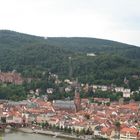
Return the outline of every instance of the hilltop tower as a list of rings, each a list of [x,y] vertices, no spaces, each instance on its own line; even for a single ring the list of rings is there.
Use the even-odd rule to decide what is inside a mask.
[[[80,94],[81,93],[77,92],[77,89],[75,92],[74,103],[76,107],[76,112],[80,111],[81,109],[81,101]]]

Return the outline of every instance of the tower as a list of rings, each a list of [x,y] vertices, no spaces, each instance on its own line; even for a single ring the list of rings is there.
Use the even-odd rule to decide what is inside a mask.
[[[77,92],[77,89],[75,92],[74,103],[76,107],[76,112],[80,111],[81,109],[81,100],[79,92]]]
[[[127,80],[126,76],[124,79],[124,84],[128,85],[129,81],[130,80]]]

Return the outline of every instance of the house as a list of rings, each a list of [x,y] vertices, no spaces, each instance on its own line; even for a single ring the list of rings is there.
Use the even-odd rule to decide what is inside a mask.
[[[98,87],[98,85],[93,85],[93,89],[97,89]]]
[[[49,124],[53,126],[54,125],[58,125],[59,119],[57,117],[53,117],[49,119],[48,122]]]
[[[89,85],[87,84],[85,84],[84,88],[83,86],[83,90],[86,94],[89,90]]]
[[[90,56],[93,57],[97,55],[94,53],[87,53],[87,56]]]
[[[55,84],[61,84],[59,83],[63,82],[58,79],[56,79],[55,82]]]
[[[69,86],[65,88],[65,92],[67,93],[71,91],[72,91],[72,90],[71,86]]]
[[[126,98],[130,98],[131,94],[132,93],[127,92],[123,92],[123,97]]]
[[[103,127],[101,130],[100,136],[104,138],[110,139],[115,136],[116,132],[115,134],[115,130],[107,127]]]
[[[93,85],[93,92],[95,92],[97,90],[98,86],[97,85]]]
[[[74,129],[79,131],[79,132],[83,130],[84,128],[85,130],[85,126],[78,124],[73,126]]]
[[[131,94],[131,90],[129,89],[124,89],[123,92],[123,97],[128,98],[130,98]]]
[[[99,88],[101,88],[101,91],[107,91],[108,89],[108,87],[104,85],[103,85]]]
[[[40,89],[36,89],[35,91],[35,95],[39,96],[41,90]]]
[[[72,84],[72,83],[69,79],[65,79],[64,82],[68,84]]]
[[[132,91],[129,89],[124,89],[123,93],[124,92],[130,93]]]
[[[52,88],[47,88],[47,92],[48,94],[52,94],[54,91],[54,89]]]
[[[98,89],[102,91],[107,91],[108,89],[109,88],[105,85],[93,85],[93,91],[94,91]]]
[[[39,123],[45,122],[49,120],[49,116],[48,118],[47,114],[39,114],[36,118],[36,122]]]
[[[6,119],[6,123],[19,123],[19,124],[23,123],[23,121],[22,117],[18,116],[8,116]]]
[[[120,140],[137,140],[139,131],[135,128],[130,128],[124,127],[126,128],[122,128],[120,131]]]
[[[115,87],[115,91],[118,92],[123,92],[124,91],[124,87]]]

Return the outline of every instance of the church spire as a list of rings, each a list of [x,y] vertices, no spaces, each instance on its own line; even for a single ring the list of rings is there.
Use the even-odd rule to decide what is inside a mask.
[[[81,110],[81,102],[80,93],[76,90],[75,89],[75,94],[74,101],[76,108],[76,110],[77,112]]]

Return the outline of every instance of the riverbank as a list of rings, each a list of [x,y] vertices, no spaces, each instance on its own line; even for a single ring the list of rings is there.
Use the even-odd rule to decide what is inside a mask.
[[[46,130],[44,130],[40,129],[42,130],[36,129],[33,130],[29,128],[20,128],[16,130],[26,133],[35,133],[39,134],[48,135],[55,137],[67,139],[68,140],[68,139],[71,140],[84,140],[88,139],[82,136],[77,137],[76,135],[70,135],[59,132],[55,132]],[[88,140],[90,140],[89,137]]]

